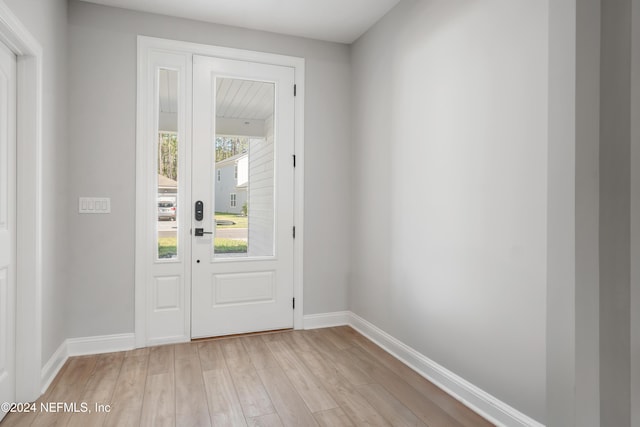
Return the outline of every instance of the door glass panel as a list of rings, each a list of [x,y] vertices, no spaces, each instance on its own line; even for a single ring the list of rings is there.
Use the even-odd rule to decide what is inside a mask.
[[[216,258],[274,256],[274,232],[275,144],[274,125],[275,103],[275,83],[219,77],[216,82],[216,126],[214,173],[214,202],[215,222],[214,253]]]
[[[178,257],[178,182],[179,178],[178,169],[178,150],[179,138],[177,122],[177,116],[178,72],[174,70],[159,69],[158,118],[157,170],[158,188],[156,201],[157,215],[157,235],[158,259],[174,259]]]

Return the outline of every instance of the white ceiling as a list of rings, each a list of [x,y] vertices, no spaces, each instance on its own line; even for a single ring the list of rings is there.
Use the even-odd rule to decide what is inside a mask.
[[[278,33],[344,43],[352,43],[401,0],[83,0],[92,3],[191,19]]]

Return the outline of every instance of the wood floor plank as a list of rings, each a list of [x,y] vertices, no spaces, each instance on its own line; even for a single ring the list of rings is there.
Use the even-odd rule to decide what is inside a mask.
[[[240,371],[230,370],[244,415],[247,417],[257,417],[263,415],[267,415],[275,412],[275,409],[267,392],[256,370],[250,371]]]
[[[271,369],[259,370],[258,373],[284,426],[298,427],[318,425],[308,408],[283,371],[279,368],[273,368]]]
[[[66,370],[65,375],[60,378],[48,399],[52,400],[60,399],[61,402],[66,398],[78,396],[84,389],[95,369],[98,360],[98,356],[84,356],[73,358],[69,360],[69,364]]]
[[[135,427],[140,426],[140,420],[142,408],[142,404],[138,407],[119,402],[113,404],[111,411],[107,416],[104,425],[110,427]]]
[[[97,362],[93,373],[89,379],[80,400],[88,404],[88,408],[92,412],[72,414],[67,425],[71,427],[82,427],[101,426],[103,425],[112,404],[113,393],[115,389],[116,384],[124,359],[124,353],[111,353],[97,356]]]
[[[240,338],[231,338],[220,342],[225,361],[234,383],[245,417],[257,417],[274,413],[275,409],[249,356]]]
[[[180,346],[176,346],[175,375],[176,426],[182,426],[205,427],[211,425],[211,420],[209,415],[207,399],[205,390],[200,361],[197,351],[197,347],[194,345],[189,347]],[[178,347],[183,347],[179,352]]]
[[[165,427],[172,427],[176,425],[176,417],[174,373],[173,370],[171,372],[149,375],[147,377],[140,422],[140,426]],[[150,355],[152,358],[153,352]]]
[[[119,374],[114,393],[114,401],[131,402],[138,400],[142,401],[147,376],[149,359],[148,355],[125,357]]]
[[[314,351],[318,351],[325,354],[329,357],[336,352],[340,350],[334,343],[327,339],[325,335],[318,329],[308,331],[308,333],[304,335],[305,340],[307,341]]]
[[[197,343],[193,342],[188,342],[184,343],[174,344],[174,356],[175,360],[182,359],[188,359],[195,355],[197,356],[198,350]]]
[[[279,367],[279,365],[266,345],[265,341],[259,336],[248,336],[246,337],[242,337],[241,340],[247,351],[256,370],[270,369]]]
[[[289,336],[289,341],[287,341],[301,351],[313,351],[313,348],[308,341],[307,337],[310,331],[298,330],[293,330]]]
[[[210,416],[211,416],[212,425],[246,426],[246,422],[231,376],[227,369],[217,369],[204,372],[204,380]]]
[[[4,418],[0,422],[0,426],[5,427],[26,427],[30,425],[35,418],[36,414],[26,413],[10,413],[12,412],[6,414]],[[28,415],[32,415],[31,417]]]
[[[173,373],[174,369],[174,365],[175,355],[174,351],[175,347],[174,345],[161,345],[163,346],[151,347],[149,354],[148,376],[159,374]]]
[[[341,350],[347,349],[352,346],[352,342],[346,339],[340,335],[334,332],[333,328],[324,328],[318,330],[319,334],[324,337],[328,340],[336,347]]]
[[[150,347],[145,347],[143,348],[139,348],[131,350],[125,351],[125,357],[140,356],[148,356],[150,351]]]
[[[273,341],[266,344],[269,348],[285,373],[311,411],[316,412],[338,407],[338,405],[321,384],[319,380],[311,373],[286,342]]]
[[[424,396],[436,404],[444,410],[461,424],[466,427],[490,427],[492,424],[457,400],[453,398],[434,384],[424,378],[416,372],[350,327],[346,326],[344,327],[334,328],[334,331],[346,338],[351,339],[375,358],[379,362],[391,370],[415,389]]]
[[[298,339],[294,339],[294,334],[289,334],[280,342],[284,342],[287,344],[297,353],[301,352],[314,351],[313,349],[307,340],[306,335],[302,334],[297,334]]]
[[[308,341],[313,349],[321,353],[333,362],[338,371],[353,385],[359,385],[373,383],[374,381],[360,364],[354,364],[351,359],[346,354],[344,350],[342,350],[320,330],[314,330],[312,335],[307,336]],[[346,346],[348,349],[350,346]]]
[[[344,325],[343,326],[339,326],[332,328],[336,333],[351,341],[354,341],[358,339],[358,337],[365,337],[349,325]]]
[[[240,338],[232,338],[221,340],[219,342],[227,367],[238,371],[255,369],[251,360]]]
[[[357,387],[358,390],[376,409],[393,427],[412,427],[417,425],[418,419],[410,410],[389,393],[380,384],[368,384]]]
[[[202,370],[205,371],[221,369],[226,369],[223,353],[220,347],[219,341],[205,341],[197,343],[198,352],[200,359]]]
[[[112,400],[113,400],[111,410],[107,415],[104,425],[108,427],[115,426],[133,427],[139,425],[146,383],[147,372],[149,357],[148,353],[141,353],[136,356],[125,356],[115,387]]]
[[[356,363],[361,363],[365,365],[372,378],[384,386],[387,390],[391,394],[414,413],[417,417],[431,427],[461,427],[460,423],[452,417],[444,410],[434,403],[420,394],[412,387],[390,370],[378,362],[368,353],[363,349],[359,347],[351,347],[346,351],[355,358]]]
[[[347,381],[343,377],[332,362],[322,354],[317,352],[303,352],[299,355],[309,369],[322,381],[325,387],[334,399],[340,406],[348,417],[357,425],[386,426],[390,425],[364,397]]]
[[[268,343],[274,341],[282,341],[286,339],[288,335],[292,333],[292,330],[286,330],[288,331],[283,331],[275,333],[272,333],[262,334],[258,336],[266,343]]]
[[[349,427],[354,425],[349,418],[340,407],[315,413],[314,412],[314,417],[320,426],[325,427]]]
[[[352,384],[356,386],[373,383],[374,381],[366,370],[360,365],[353,363],[351,359],[345,354],[346,350],[342,350],[336,354],[334,362],[339,372]]]
[[[46,401],[55,404],[59,402],[74,404],[79,407],[80,405],[80,399],[88,381],[94,371],[98,357],[96,356],[83,356],[70,359],[65,375],[57,383],[50,396],[48,396]],[[73,413],[65,409],[61,412],[50,412],[42,411],[38,413],[31,426],[66,426]]]
[[[281,420],[277,413],[273,413],[275,414],[270,414],[252,418],[248,418],[247,421],[249,427],[282,427],[283,425]]]
[[[85,392],[96,390],[104,389],[105,382],[109,384],[113,381],[113,387],[120,373],[125,357],[123,352],[114,352],[95,356],[97,357],[96,365],[94,370],[86,385]],[[110,395],[113,391],[112,389]]]

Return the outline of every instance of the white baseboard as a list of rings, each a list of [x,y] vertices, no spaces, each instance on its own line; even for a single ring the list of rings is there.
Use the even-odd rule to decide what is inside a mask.
[[[337,326],[348,325],[350,321],[351,311],[338,311],[340,312],[322,313],[320,314],[304,315],[304,329],[313,329],[330,327]]]
[[[62,343],[43,367],[41,371],[41,392],[44,393],[69,357],[74,356],[88,355],[130,350],[135,347],[134,333],[129,334],[120,334],[90,337],[76,338],[67,339]]]
[[[354,313],[349,312],[349,325],[374,342],[412,369],[482,416],[499,426],[528,427],[544,427],[543,425],[474,385],[423,355]]]
[[[68,357],[66,343],[65,339],[60,345],[47,362],[41,369],[41,393],[44,393],[50,385],[55,377],[66,361]]]
[[[101,336],[66,339],[68,356],[88,355],[113,352],[130,350],[135,347],[135,338],[133,333],[126,334],[118,334]]]

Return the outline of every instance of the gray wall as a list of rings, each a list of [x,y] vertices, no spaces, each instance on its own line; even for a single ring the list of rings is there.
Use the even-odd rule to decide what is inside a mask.
[[[549,426],[575,426],[576,345],[575,341],[576,319],[575,297],[576,291],[576,248],[575,244],[576,226],[575,221],[576,199],[575,189],[576,167],[575,160],[576,144],[576,0],[549,1],[549,107],[548,138],[548,200],[547,327],[547,379],[546,390],[547,408],[546,421]]]
[[[575,403],[569,404],[553,391],[549,391],[548,400],[554,408],[563,410],[575,420],[573,424],[548,417],[549,426],[566,426],[595,427],[600,425],[599,334],[599,197],[600,63],[600,0],[572,0],[575,6],[576,34],[570,49],[576,52],[572,55],[559,51],[566,57],[573,59],[575,64],[575,94],[574,98],[575,124],[567,119],[567,111],[559,111],[555,118],[558,126],[575,125],[575,266],[575,281],[571,283],[549,282],[547,289],[573,287],[573,298],[575,309],[575,339],[559,345],[566,346],[576,345],[573,354],[575,381],[570,393],[575,395]],[[553,316],[547,318],[549,335],[564,325]],[[564,156],[560,155],[556,160],[558,176],[568,173]],[[555,372],[548,376],[548,391],[556,385],[555,381],[568,374]],[[564,312],[571,311],[557,303],[566,301],[562,299],[554,301],[556,308]],[[560,144],[558,139],[550,139],[549,144]],[[557,181],[549,182],[550,190],[557,185]],[[564,262],[563,257],[550,262]],[[550,39],[550,46],[558,42]],[[554,315],[565,316],[556,311]],[[565,238],[561,233],[556,238]],[[555,101],[550,98],[550,106]]]
[[[42,256],[43,263],[42,280],[42,316],[43,324],[42,363],[44,364],[67,336],[64,323],[65,309],[65,286],[68,275],[68,237],[67,216],[69,210],[67,192],[68,153],[67,146],[67,0],[5,0],[6,4],[21,21],[43,48],[43,86],[42,135],[43,197],[42,228],[43,241]]]
[[[638,202],[637,187],[638,153],[637,104],[632,104],[631,93],[637,97],[640,81],[637,53],[630,48],[638,42],[639,11],[637,1],[632,11],[632,1],[560,0],[551,3],[550,27],[549,238],[548,329],[547,422],[549,426],[619,426],[640,425],[637,410],[632,402],[638,402],[638,367],[637,332],[638,318],[633,314],[639,310],[637,269],[631,261],[638,254]]]
[[[600,0],[557,0],[550,3],[549,58],[549,93],[548,238],[547,331],[547,426],[600,426],[599,325],[599,194],[600,66]]]
[[[630,426],[630,226],[631,122],[631,0],[608,1],[604,0],[602,5],[600,137],[600,340],[601,426]]]
[[[353,186],[352,279],[350,285],[350,306],[353,311],[455,373],[537,420],[545,421],[546,321],[547,110],[548,10],[546,1],[492,0],[477,2],[442,0],[426,1],[404,0],[352,46]]]
[[[640,427],[640,262],[636,261],[640,259],[640,0],[632,0],[632,19],[631,56],[632,60],[631,77],[631,93],[632,97],[631,124],[631,261],[631,330],[631,394],[630,398],[631,410],[631,426]]]
[[[142,13],[72,1],[69,5],[69,81],[69,111],[70,123],[68,184],[69,216],[68,256],[70,261],[69,284],[66,292],[67,336],[76,337],[133,332],[134,283],[135,120],[136,110],[136,38],[138,34],[304,57],[306,61],[305,150],[305,261],[304,266],[305,314],[347,309],[347,275],[349,251],[348,218],[334,206],[349,206],[349,133],[349,46]],[[111,215],[78,215],[72,207],[79,196],[107,196],[112,198]]]

